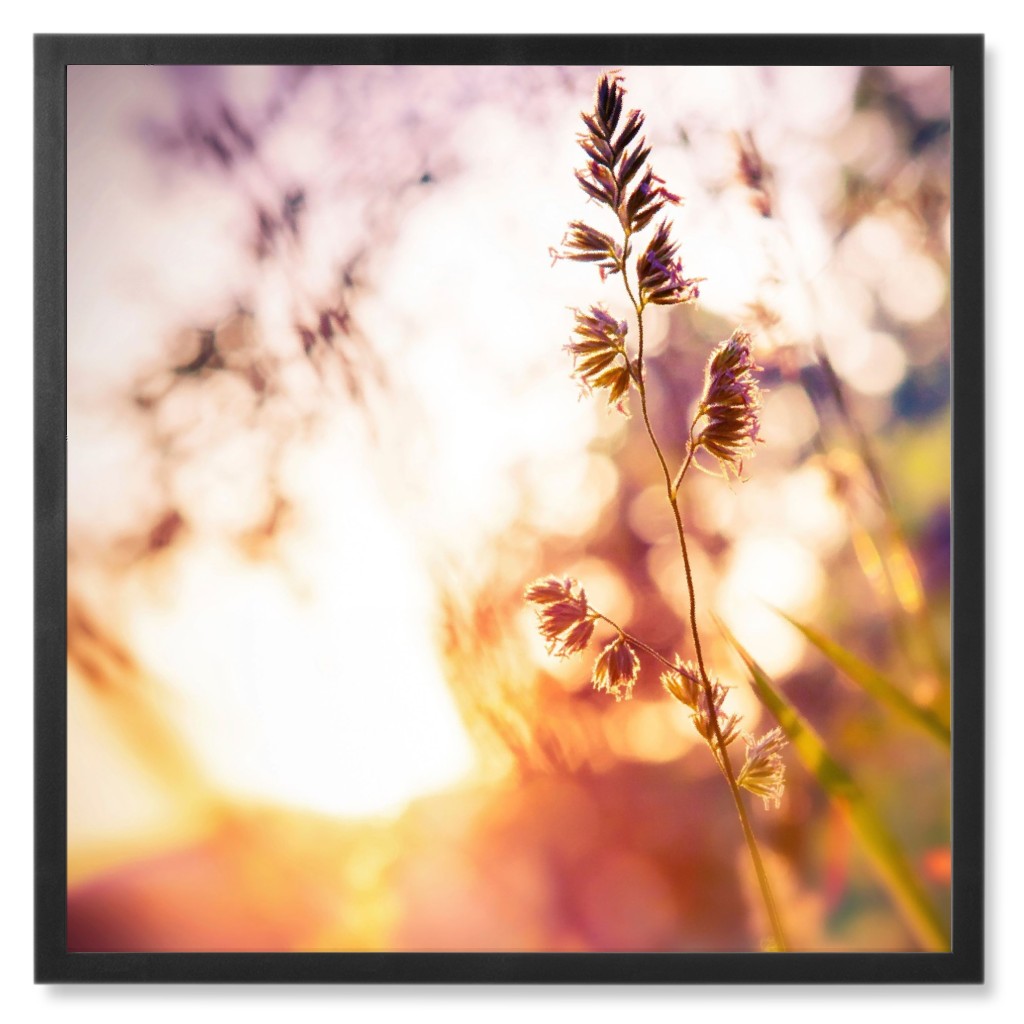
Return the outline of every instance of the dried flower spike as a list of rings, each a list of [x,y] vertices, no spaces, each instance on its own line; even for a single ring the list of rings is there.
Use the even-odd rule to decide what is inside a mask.
[[[702,686],[698,667],[691,662],[680,660],[677,655],[675,671],[662,672],[661,679],[663,686],[667,692],[692,710],[696,710]]]
[[[702,685],[698,690],[695,710],[692,718],[694,725],[698,732],[705,740],[717,758],[721,759],[722,754],[718,747],[714,724],[716,719],[723,746],[727,746],[733,742],[739,734],[739,727],[741,720],[739,716],[723,714],[722,709],[728,690],[715,680],[711,684],[712,698],[709,702],[707,688]]]
[[[611,237],[581,221],[575,221],[569,224],[569,229],[562,241],[563,250],[559,251],[552,248],[550,252],[555,261],[562,258],[580,262],[596,263],[603,277],[617,273],[621,270],[623,257],[622,249]]]
[[[746,760],[737,778],[738,785],[763,798],[765,808],[772,800],[779,807],[784,788],[785,766],[780,752],[787,742],[780,728],[776,727],[756,741],[751,736],[743,736],[747,747]]]
[[[719,759],[712,715],[716,716],[723,742],[726,746],[735,741],[741,720],[739,716],[722,714],[722,709],[728,690],[716,681],[711,682],[713,713],[709,704],[707,689],[703,684],[699,667],[690,661],[683,661],[677,657],[675,670],[663,673],[661,677],[662,683],[667,692],[693,711],[691,718],[696,729]]]
[[[607,389],[609,405],[618,405],[629,389],[632,378],[631,367],[625,349],[627,326],[624,321],[618,321],[600,306],[594,306],[587,312],[575,311],[576,325],[574,333],[579,338],[566,346],[574,359],[574,374],[587,389]]]
[[[663,218],[642,250],[634,237],[648,226],[667,204],[680,202],[646,162],[651,149],[639,135],[645,117],[636,109],[623,116],[624,91],[618,73],[600,75],[592,114],[582,113],[585,130],[578,138],[588,162],[575,176],[586,195],[615,214],[622,233],[618,240],[582,221],[571,221],[560,252],[552,250],[552,256],[597,265],[602,278],[619,273],[637,321],[638,336],[634,362],[626,346],[627,325],[599,306],[575,313],[574,337],[567,347],[574,360],[574,374],[586,388],[607,388],[610,403],[620,405],[632,386],[637,389],[647,433],[663,470],[667,496],[673,510],[690,599],[690,623],[698,665],[676,659],[661,676],[664,689],[689,709],[694,728],[705,741],[730,786],[771,923],[774,949],[786,949],[784,933],[747,816],[740,786],[777,803],[782,791],[781,733],[776,730],[757,741],[747,740],[747,758],[740,776],[734,773],[728,747],[740,734],[740,717],[723,712],[727,689],[708,675],[701,659],[694,586],[677,494],[686,472],[701,448],[738,475],[758,439],[761,397],[748,334],[740,330],[711,352],[697,414],[690,428],[687,454],[674,478],[650,420],[644,370],[644,309],[649,305],[684,304],[698,299],[700,278],[686,278],[668,220]],[[564,655],[585,648],[599,619],[614,629],[617,635],[599,654],[591,674],[594,688],[620,699],[630,699],[640,671],[639,648],[661,659],[656,651],[589,606],[577,581],[548,577],[528,587],[525,597],[538,606],[541,630],[551,650]],[[749,149],[741,150],[741,171],[750,189],[762,186],[765,176],[751,139]],[[635,292],[628,272],[635,245],[637,250]]]
[[[581,115],[587,130],[578,139],[588,159],[587,167],[576,172],[577,179],[587,195],[609,208],[616,214],[623,229],[631,234],[642,230],[667,203],[678,203],[680,198],[664,188],[664,181],[655,175],[650,167],[645,168],[638,184],[630,190],[630,184],[644,166],[650,151],[643,137],[630,149],[644,122],[644,116],[637,110],[630,111],[617,134],[621,118],[624,93],[619,76],[613,72],[601,76],[597,84],[594,113]]]
[[[639,285],[641,306],[651,303],[661,305],[687,303],[696,300],[699,295],[699,278],[689,279],[684,276],[681,261],[675,256],[679,246],[671,241],[669,233],[670,224],[663,220],[645,250],[637,261],[637,276]]]
[[[593,672],[593,686],[599,691],[608,692],[615,696],[616,700],[630,699],[639,671],[639,659],[632,647],[624,637],[620,635],[604,648],[596,661]]]
[[[742,472],[743,460],[754,454],[760,426],[761,390],[753,374],[762,368],[755,363],[751,354],[751,339],[748,333],[737,329],[731,338],[717,346],[709,358],[706,370],[704,390],[698,410],[698,419],[705,419],[704,426],[692,443],[695,450],[701,446],[717,459],[725,472],[731,469],[739,476]]]
[[[585,593],[578,582],[572,578],[561,579],[552,576],[535,581],[526,589],[524,596],[527,601],[537,606],[539,629],[547,644],[549,653],[564,657],[581,651],[588,645],[594,630],[594,621],[589,609]]]

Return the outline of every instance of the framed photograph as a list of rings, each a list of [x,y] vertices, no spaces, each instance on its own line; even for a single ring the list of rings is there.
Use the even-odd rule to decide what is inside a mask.
[[[981,982],[983,974],[983,409],[982,36],[618,37],[249,37],[36,36],[36,975],[39,982]]]

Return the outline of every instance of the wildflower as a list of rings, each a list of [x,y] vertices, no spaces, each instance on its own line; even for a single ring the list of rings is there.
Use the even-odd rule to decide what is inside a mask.
[[[717,758],[721,758],[715,731],[716,720],[721,737],[723,748],[733,742],[737,736],[741,720],[739,716],[723,714],[722,708],[727,694],[727,689],[716,681],[712,681],[710,701],[707,687],[701,685],[697,691],[695,708],[692,720],[696,729],[708,744]]]
[[[594,306],[587,312],[575,311],[576,325],[574,333],[579,338],[566,346],[574,359],[574,373],[586,388],[608,388],[608,404],[617,405],[629,389],[632,378],[629,360],[624,348],[627,325],[624,321],[618,321],[600,306]]]
[[[675,257],[679,246],[672,242],[669,235],[670,224],[665,219],[657,229],[644,252],[637,260],[637,272],[641,304],[652,303],[662,305],[692,302],[699,296],[699,279],[688,279],[684,276],[681,261]]]
[[[527,601],[537,606],[539,629],[547,644],[549,653],[565,656],[579,652],[586,648],[592,636],[594,624],[585,593],[578,582],[572,578],[561,579],[552,576],[534,581],[526,590],[524,596]]]
[[[580,145],[588,159],[586,168],[575,172],[578,182],[587,195],[612,209],[625,231],[636,234],[668,203],[678,203],[681,198],[664,188],[664,181],[655,175],[650,167],[644,168],[650,149],[642,137],[632,146],[644,124],[644,116],[637,110],[630,110],[619,130],[624,93],[619,76],[612,72],[601,76],[597,85],[594,113],[581,115],[587,130],[579,136]],[[644,172],[638,184],[631,190],[629,186],[643,167]]]
[[[737,329],[731,338],[717,346],[709,358],[706,370],[704,391],[699,405],[698,418],[705,418],[705,424],[693,444],[694,449],[704,447],[722,466],[724,472],[731,468],[738,476],[742,471],[743,459],[753,455],[759,432],[761,401],[761,391],[753,372],[762,369],[752,359],[750,334]]]
[[[781,750],[787,743],[780,728],[776,727],[757,740],[745,735],[744,738],[747,748],[746,760],[737,777],[737,783],[756,795],[761,796],[767,809],[770,799],[778,808],[784,788],[785,766],[781,756]]]
[[[681,201],[680,197],[666,190],[664,180],[654,174],[653,170],[648,167],[644,176],[628,199],[624,197],[618,211],[620,222],[625,229],[635,233],[641,231],[664,207],[667,203],[677,204]]]
[[[569,225],[569,229],[562,241],[563,251],[553,249],[549,250],[555,261],[562,258],[580,262],[589,262],[596,263],[603,277],[618,272],[622,266],[622,250],[611,237],[581,221],[574,221]]]
[[[699,695],[702,685],[698,667],[691,662],[683,662],[676,656],[676,670],[662,673],[661,680],[666,691],[686,706],[696,711]]]
[[[692,662],[680,660],[677,655],[674,671],[662,673],[661,680],[666,691],[693,711],[691,718],[697,731],[705,740],[719,759],[714,723],[716,717],[723,744],[727,746],[736,738],[741,719],[737,716],[723,714],[722,709],[728,690],[716,681],[710,681],[711,701],[708,697],[708,688],[704,683],[699,667]]]
[[[608,692],[615,696],[616,700],[630,699],[639,671],[639,658],[624,636],[620,635],[603,649],[596,662],[593,671],[593,686],[599,691]]]

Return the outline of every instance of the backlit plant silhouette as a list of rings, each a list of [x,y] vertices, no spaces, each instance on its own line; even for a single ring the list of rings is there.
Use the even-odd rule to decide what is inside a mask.
[[[565,657],[588,648],[598,623],[611,628],[615,635],[600,653],[593,667],[593,687],[618,699],[629,699],[639,676],[639,650],[662,663],[661,682],[667,691],[689,710],[694,727],[706,743],[729,786],[771,926],[774,950],[786,949],[782,925],[742,795],[743,788],[778,806],[784,788],[783,734],[777,727],[758,739],[741,732],[741,719],[724,708],[728,690],[707,669],[697,621],[696,593],[679,497],[691,466],[740,479],[745,461],[754,454],[759,432],[761,397],[750,334],[738,329],[712,351],[707,361],[703,391],[689,427],[685,449],[675,472],[650,420],[644,368],[644,311],[650,305],[688,305],[698,299],[700,278],[687,276],[672,237],[672,223],[663,215],[643,244],[640,238],[665,209],[680,202],[648,163],[650,148],[640,134],[645,116],[638,110],[623,111],[624,88],[617,73],[600,76],[593,113],[582,113],[585,129],[579,140],[588,162],[575,174],[583,191],[612,214],[618,225],[614,235],[574,220],[554,257],[595,264],[603,279],[619,276],[636,316],[636,344],[629,344],[629,326],[598,305],[575,312],[574,337],[567,349],[574,359],[574,374],[586,390],[606,392],[609,404],[624,413],[631,390],[636,390],[645,429],[662,471],[666,499],[673,515],[689,598],[689,626],[696,661],[668,658],[591,606],[579,581],[549,576],[528,586],[524,597],[537,608],[540,631],[551,653]],[[729,749],[742,734],[746,747],[745,759],[737,771]]]

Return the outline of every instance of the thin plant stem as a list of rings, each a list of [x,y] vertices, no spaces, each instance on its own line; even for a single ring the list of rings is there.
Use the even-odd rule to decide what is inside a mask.
[[[682,463],[674,476],[651,420],[644,371],[645,341],[644,309],[648,304],[669,305],[691,302],[698,297],[701,278],[686,279],[666,218],[658,225],[636,264],[634,286],[628,266],[633,235],[642,231],[666,204],[680,201],[645,162],[650,150],[644,139],[635,141],[644,119],[640,111],[630,111],[616,137],[622,106],[621,78],[614,72],[600,76],[593,115],[582,114],[587,131],[579,140],[588,158],[587,168],[575,174],[586,195],[611,209],[622,228],[622,246],[610,236],[582,221],[571,221],[562,252],[552,249],[552,256],[598,265],[602,279],[619,272],[636,318],[638,338],[635,362],[630,357],[626,343],[627,326],[598,305],[576,313],[576,340],[570,346],[578,377],[585,386],[608,390],[608,403],[624,411],[623,399],[634,384],[638,392],[644,426],[662,471],[665,494],[672,510],[689,596],[689,624],[698,667],[669,663],[651,647],[633,637],[589,606],[577,580],[548,577],[529,586],[525,598],[538,606],[540,626],[552,652],[571,654],[587,646],[598,618],[613,626],[619,635],[605,647],[594,666],[593,685],[621,699],[630,695],[640,667],[636,650],[647,651],[685,679],[686,689],[677,692],[671,675],[664,680],[669,692],[695,710],[694,721],[728,783],[767,913],[776,951],[787,949],[782,924],[738,782],[777,804],[783,781],[783,766],[777,750],[784,741],[778,729],[748,745],[747,760],[738,777],[726,746],[736,735],[737,716],[720,720],[719,710],[725,695],[723,687],[708,675],[697,619],[695,586],[679,499],[681,485],[701,446],[727,469],[742,472],[742,459],[757,439],[761,401],[750,350],[750,334],[738,328],[709,358],[703,398],[691,426]],[[694,430],[703,416],[708,422],[695,441]],[[638,174],[642,175],[631,191],[627,186]],[[761,773],[757,781],[747,771]]]
[[[626,255],[629,250],[629,233],[627,229],[620,268],[626,291],[633,306],[637,321],[638,337],[636,368],[633,376],[640,398],[642,416],[646,430],[663,472],[667,499],[672,509],[688,588],[690,626],[701,680],[711,712],[709,716],[715,739],[719,764],[728,783],[753,865],[772,931],[776,950],[785,951],[787,947],[781,921],[776,904],[722,733],[715,707],[713,686],[705,667],[697,622],[695,589],[683,522],[678,499],[678,489],[694,456],[691,425],[687,457],[675,479],[672,474],[650,419],[643,369],[644,349],[643,306],[637,299],[630,284],[626,264]]]
[[[632,645],[643,651],[659,661],[674,672],[678,672],[678,666],[667,658],[654,648],[639,638],[630,633],[609,617],[595,609],[591,608],[590,613],[593,618],[604,622],[610,626]]]
[[[776,950],[782,952],[786,951],[787,947],[781,921],[759,850],[728,756],[726,747],[722,742],[716,714],[712,719],[720,754],[720,764],[730,788],[750,855],[754,866],[762,896],[769,918]],[[658,660],[670,670],[678,673],[678,666],[652,647],[620,626],[614,620],[592,608],[593,618],[603,621],[616,630],[624,640]],[[706,685],[706,677],[702,672],[702,685]]]

